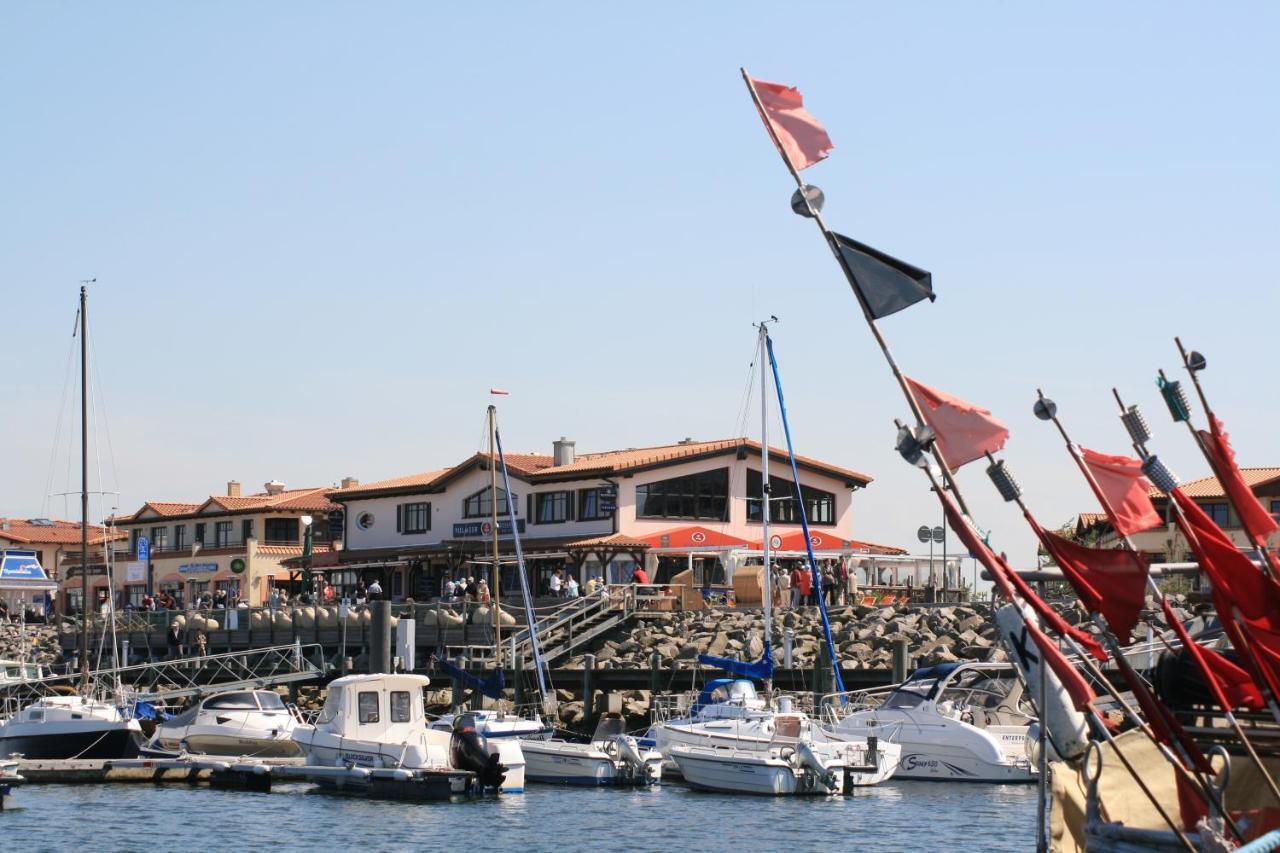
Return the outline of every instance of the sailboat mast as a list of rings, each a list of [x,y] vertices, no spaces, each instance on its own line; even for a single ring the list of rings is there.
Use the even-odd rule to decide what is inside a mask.
[[[88,526],[89,504],[88,481],[88,400],[87,377],[88,356],[87,341],[87,286],[82,284],[80,291],[80,321],[79,326],[81,349],[81,469],[82,478],[81,501],[81,555],[82,627],[79,654],[82,692],[87,695],[89,682],[88,650],[89,620],[88,581]]]
[[[490,608],[495,634],[495,662],[498,669],[502,669],[502,645],[500,611],[499,607],[501,578],[499,551],[497,472],[497,457],[495,451],[496,406],[491,404],[488,408],[489,436],[489,456],[491,507],[492,546],[491,597]]]
[[[770,498],[769,449],[767,403],[768,397],[766,367],[768,362],[766,345],[767,327],[762,321],[759,326],[759,352],[758,359],[761,387],[761,430],[762,480],[761,501],[763,549],[763,600],[765,640],[764,645],[767,654],[772,647],[773,623],[770,530],[771,503]],[[771,693],[772,679],[766,683],[766,691]]]

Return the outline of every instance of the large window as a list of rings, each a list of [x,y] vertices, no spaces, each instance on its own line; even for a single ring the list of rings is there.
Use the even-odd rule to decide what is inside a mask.
[[[727,521],[728,491],[728,468],[714,470],[642,485],[636,486],[636,511],[639,518],[673,518]]]
[[[418,534],[428,532],[431,528],[431,504],[427,502],[404,503],[398,507],[397,528],[404,534]]]
[[[130,553],[136,555],[138,551],[138,544],[141,533],[141,529],[134,529],[130,531]]]
[[[151,549],[154,551],[162,551],[167,549],[168,537],[168,527],[153,527],[151,530]]]
[[[800,517],[794,495],[794,483],[789,480],[771,476],[770,481],[771,512],[770,521],[776,523],[800,523]],[[829,526],[835,524],[835,494],[801,484],[808,521],[811,525]],[[760,494],[762,485],[761,471],[747,470],[747,520],[755,522],[762,522]]]
[[[411,694],[407,691],[392,691],[390,694],[390,720],[394,723],[411,722]]]
[[[125,587],[126,601],[127,605],[137,609],[141,609],[143,603],[143,599],[146,594],[146,584],[132,584]]]
[[[244,519],[241,523],[241,537],[242,541],[246,541],[254,537],[254,519]]]
[[[464,499],[464,518],[480,518],[491,517],[493,510],[493,503],[491,489],[488,487]],[[497,490],[498,496],[498,512],[501,517],[509,514],[506,490],[500,488]],[[519,499],[518,494],[513,496],[518,513]]]
[[[1201,509],[1221,528],[1228,528],[1229,520],[1229,515],[1228,504],[1224,503],[1201,504]]]
[[[183,524],[174,525],[174,530],[173,545],[175,550],[180,550],[185,548],[187,544],[186,537],[187,527]]]
[[[265,542],[272,544],[293,544],[299,542],[299,530],[300,520],[296,518],[268,518],[264,520],[265,536]]]
[[[200,522],[202,523],[196,523],[194,527],[194,541],[203,545],[205,542],[206,523]]]
[[[535,504],[534,523],[541,524],[566,522],[570,516],[571,491],[558,491],[539,493],[535,495]]]
[[[598,488],[578,490],[578,519],[583,521],[609,518],[613,514],[602,511],[602,489]]]
[[[360,691],[358,695],[358,721],[362,724],[379,723],[379,697],[377,692]]]
[[[220,521],[215,523],[215,542],[214,547],[227,547],[233,544],[233,522],[229,521]]]

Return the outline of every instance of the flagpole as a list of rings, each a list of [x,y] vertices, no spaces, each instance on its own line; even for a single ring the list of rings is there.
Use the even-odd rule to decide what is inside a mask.
[[[500,592],[501,580],[497,502],[497,471],[494,437],[496,429],[496,406],[491,403],[488,407],[491,514],[493,565],[490,578],[492,583],[490,608],[495,635],[495,662],[497,670],[502,670],[502,648],[500,608]]]
[[[1169,827],[1189,850],[1195,849],[1182,831],[1177,826],[1114,740],[1096,708],[1089,704],[1088,718],[1097,732],[1112,748],[1139,787]],[[1081,663],[1092,678],[1104,687],[1131,716],[1142,729],[1146,731],[1140,719],[1133,715],[1131,709],[1088,654],[1069,637],[1064,637],[1065,641],[1080,658]],[[944,492],[935,479],[933,472],[925,468],[924,473],[945,508],[947,499]],[[1016,602],[1011,600],[1024,624],[1029,624],[1027,613]],[[1041,725],[1046,725],[1045,707],[1040,707]],[[974,533],[971,519],[962,516],[961,520],[971,528],[970,533]],[[1176,767],[1180,766],[1164,750],[1160,752]],[[1042,706],[1046,698],[1043,690],[1040,695]],[[1047,661],[1041,660],[1042,668],[1048,665]]]
[[[858,288],[852,271],[839,249],[839,245],[817,208],[811,204],[805,192],[805,184],[798,170],[788,157],[776,133],[750,77],[743,66],[740,71],[754,103],[770,137],[799,190],[798,195],[808,211],[808,217],[814,220],[851,287],[873,336],[906,398],[918,425],[925,425],[923,411],[891,351],[885,338],[875,322],[873,314]],[[954,493],[963,512],[968,515],[969,511],[938,445],[934,441],[931,450],[942,470],[945,485]]]
[[[1199,448],[1222,485],[1227,500],[1236,511],[1244,531],[1253,548],[1259,552],[1265,572],[1273,579],[1280,577],[1280,569],[1266,546],[1265,537],[1259,538],[1248,524],[1245,516],[1226,487],[1226,478],[1215,462],[1213,455],[1209,453],[1205,442],[1190,421],[1190,412],[1185,422]],[[1210,423],[1211,432],[1216,436],[1217,430],[1213,429],[1214,414],[1198,376],[1198,370],[1193,370],[1188,351],[1176,335],[1174,339],[1184,366],[1188,373]],[[1164,379],[1164,374],[1161,370],[1159,376]]]

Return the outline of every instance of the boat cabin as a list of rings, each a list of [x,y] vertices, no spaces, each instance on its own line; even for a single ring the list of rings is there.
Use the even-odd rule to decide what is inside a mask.
[[[693,712],[703,716],[716,716],[718,710],[737,709],[763,710],[766,706],[765,701],[758,694],[754,683],[746,679],[719,678],[708,682],[699,694]]]
[[[940,714],[947,716],[965,715],[978,725],[1024,725],[1034,712],[1012,665],[995,663],[953,662],[920,669],[888,695],[881,706],[884,710],[924,708],[931,703]]]
[[[315,728],[362,741],[407,742],[424,730],[425,713],[422,690],[430,684],[430,679],[424,675],[401,674],[357,675],[339,678],[330,683],[325,704],[315,723]]]

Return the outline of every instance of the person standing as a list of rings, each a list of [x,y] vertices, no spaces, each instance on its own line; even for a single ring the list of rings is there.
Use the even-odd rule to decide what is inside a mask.
[[[555,569],[549,579],[549,593],[551,597],[561,597],[562,581],[560,569]]]
[[[571,599],[579,597],[579,585],[575,577],[571,573],[567,579],[565,586],[565,593],[566,597]]]
[[[778,599],[780,609],[786,609],[792,606],[792,591],[791,574],[787,572],[779,567],[775,571],[775,588],[777,592],[776,598]]]
[[[367,589],[368,595],[368,600],[371,602],[382,600],[383,596],[383,591],[379,581],[375,578],[369,585]]]

